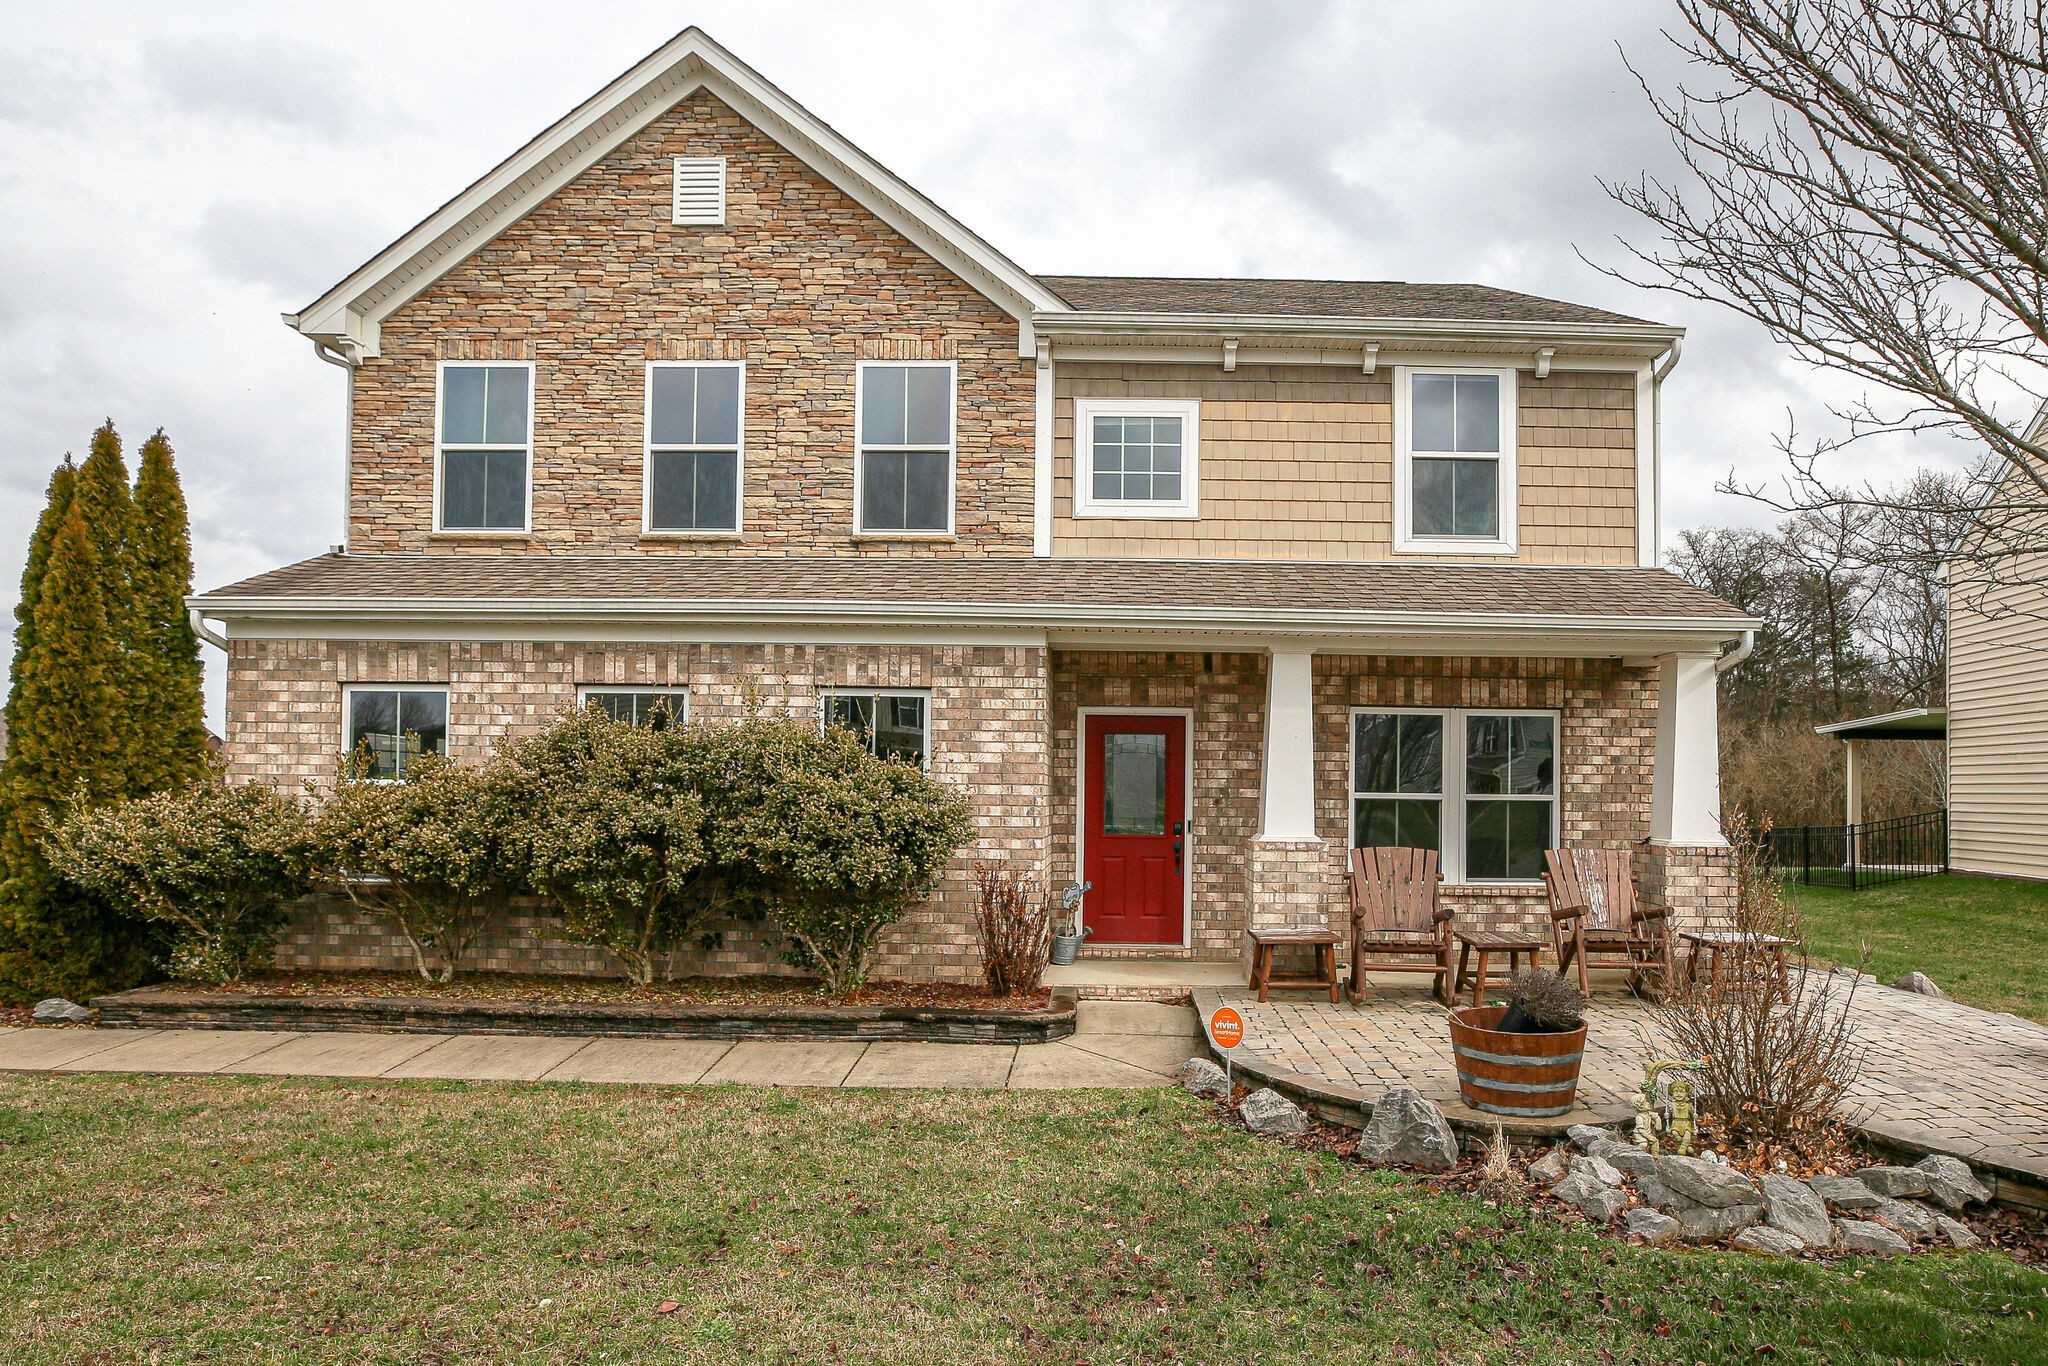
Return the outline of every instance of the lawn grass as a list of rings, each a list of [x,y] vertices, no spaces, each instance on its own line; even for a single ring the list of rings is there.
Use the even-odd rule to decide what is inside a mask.
[[[1176,1090],[1065,1093],[812,1091],[44,1076],[0,1078],[0,1355],[8,1363],[143,1362],[1351,1362],[2040,1361],[2048,1277],[1984,1252],[1835,1265],[1652,1251],[1220,1126],[1205,1105]]]
[[[1813,954],[1834,963],[1856,964],[1868,955],[1865,969],[1887,983],[1912,970],[1921,971],[1959,1002],[2048,1023],[2048,884],[1950,874],[1857,891],[1790,884],[1806,941]]]

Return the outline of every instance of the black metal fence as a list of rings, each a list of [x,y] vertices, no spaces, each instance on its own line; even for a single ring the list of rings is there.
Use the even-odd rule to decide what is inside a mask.
[[[1948,871],[1947,812],[1939,810],[1858,825],[1786,827],[1770,831],[1769,842],[1773,863],[1782,873],[1807,885],[1834,886],[1855,890],[1889,884]]]

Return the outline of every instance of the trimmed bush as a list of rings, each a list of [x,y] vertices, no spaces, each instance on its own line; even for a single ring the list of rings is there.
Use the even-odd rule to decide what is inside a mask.
[[[142,918],[170,927],[172,975],[214,984],[233,981],[266,962],[285,917],[285,904],[310,889],[311,826],[300,803],[260,784],[229,786],[217,776],[190,786],[85,811],[64,823],[49,842],[53,862],[65,878]]]
[[[422,978],[443,983],[452,980],[490,913],[506,904],[505,858],[514,814],[503,799],[507,788],[482,771],[460,766],[436,754],[412,759],[405,782],[367,779],[359,762],[347,762],[336,790],[315,824],[320,861],[328,878],[338,883],[356,906],[391,919],[405,936]]]

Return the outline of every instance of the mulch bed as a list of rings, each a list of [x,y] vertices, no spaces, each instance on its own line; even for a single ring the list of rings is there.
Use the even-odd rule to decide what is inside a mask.
[[[848,996],[828,997],[816,979],[789,977],[688,978],[637,986],[621,979],[496,973],[462,973],[449,983],[431,983],[414,974],[387,972],[267,972],[219,988],[177,983],[162,984],[155,991],[198,995],[218,991],[277,997],[425,998],[482,1002],[636,1004],[748,1007],[906,1007],[924,1009],[1042,1010],[1049,1008],[1051,992],[1044,988],[1033,994],[995,997],[980,987],[962,984],[874,981]]]

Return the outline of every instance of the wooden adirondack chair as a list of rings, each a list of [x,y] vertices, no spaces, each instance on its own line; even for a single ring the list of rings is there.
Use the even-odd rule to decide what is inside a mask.
[[[1546,883],[1559,973],[1577,961],[1580,990],[1589,989],[1588,966],[1627,968],[1631,989],[1641,995],[1652,978],[1657,992],[1669,985],[1673,960],[1668,908],[1645,904],[1639,899],[1629,850],[1576,846],[1546,851]]]
[[[1447,1004],[1451,996],[1452,950],[1450,923],[1454,912],[1440,902],[1439,854],[1434,850],[1384,847],[1352,849],[1349,874],[1353,937],[1351,979],[1347,995],[1354,1005],[1365,997],[1364,975],[1368,970],[1426,973],[1434,976],[1433,993]],[[1367,961],[1367,954],[1393,956],[1394,961]]]

